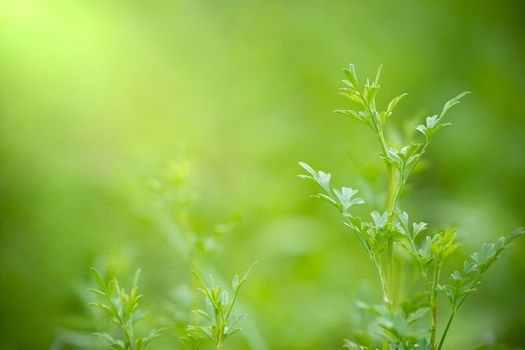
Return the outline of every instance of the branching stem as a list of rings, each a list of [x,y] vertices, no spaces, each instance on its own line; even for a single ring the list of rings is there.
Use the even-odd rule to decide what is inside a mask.
[[[460,308],[467,298],[468,294],[465,294],[460,300],[456,299],[454,301],[452,305],[452,310],[451,315],[450,315],[446,325],[443,333],[440,339],[439,344],[437,348],[437,350],[441,350],[441,349],[443,345],[451,324],[456,314],[458,309]],[[474,281],[472,285],[477,286],[480,282],[481,278],[483,274],[480,272]]]

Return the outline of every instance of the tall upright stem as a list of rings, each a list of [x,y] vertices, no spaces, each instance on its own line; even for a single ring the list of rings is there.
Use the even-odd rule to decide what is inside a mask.
[[[394,270],[393,241],[393,237],[389,237],[387,248],[387,293],[388,299],[387,306],[390,310],[394,302]],[[387,177],[387,192],[386,205],[388,229],[390,230],[391,228],[393,216],[395,193],[395,182],[393,169],[391,164],[386,163]],[[386,157],[388,149],[382,130],[380,130],[378,135],[384,156]]]
[[[390,311],[394,304],[394,270],[393,241],[393,237],[389,237],[387,248],[387,296],[387,307]],[[395,185],[393,169],[391,164],[386,163],[387,177],[387,196],[386,200],[387,222],[387,227],[389,231],[392,225],[395,191],[394,185]],[[382,130],[379,130],[378,136],[384,156],[386,157],[388,149]],[[383,344],[383,350],[387,350],[389,346],[386,338]]]
[[[393,277],[394,273],[393,264],[394,266],[393,247],[393,237],[390,236],[388,240],[387,253],[387,272],[388,278],[387,282],[388,288],[388,294],[390,306],[391,308],[394,303],[394,279]],[[394,178],[392,169],[392,165],[387,165],[388,183],[387,198],[386,207],[388,218],[388,229],[391,229],[392,219],[394,192]]]

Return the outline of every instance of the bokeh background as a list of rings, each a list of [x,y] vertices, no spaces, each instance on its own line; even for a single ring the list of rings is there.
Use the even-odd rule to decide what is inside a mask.
[[[455,125],[436,137],[423,168],[414,176],[411,189],[402,203],[415,219],[429,221],[433,228],[456,226],[463,248],[455,254],[450,270],[482,243],[525,223],[525,38],[522,1],[363,1],[185,0],[114,1],[4,0],[0,1],[0,221],[0,349],[63,349],[104,348],[89,334],[104,327],[105,322],[86,305],[92,298],[84,290],[92,284],[87,267],[93,266],[126,282],[140,266],[145,308],[152,311],[148,323],[169,325],[170,329],[151,349],[181,348],[176,334],[192,297],[190,269],[211,272],[226,281],[259,260],[241,297],[241,307],[248,315],[241,334],[231,339],[231,349],[336,349],[360,328],[354,305],[357,299],[378,300],[376,277],[364,253],[331,207],[308,197],[315,187],[297,178],[299,160],[333,173],[335,183],[357,187],[372,204],[362,210],[381,207],[385,180],[375,139],[364,126],[331,112],[348,104],[338,93],[343,68],[353,61],[361,77],[372,76],[379,65],[384,64],[380,102],[406,91],[408,95],[396,111],[388,135],[395,145],[423,117],[440,110],[442,103],[463,90],[473,91],[448,119]],[[478,294],[467,302],[448,339],[449,349],[468,349],[487,341],[503,342],[515,347],[525,347],[525,240],[520,240],[492,269]]]

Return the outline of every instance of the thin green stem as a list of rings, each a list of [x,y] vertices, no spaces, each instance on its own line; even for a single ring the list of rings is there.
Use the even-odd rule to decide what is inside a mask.
[[[418,154],[422,155],[407,169],[406,169],[400,177],[398,188],[395,194],[393,206],[394,208],[396,207],[400,197],[401,196],[403,192],[408,178],[411,174],[419,162],[422,156],[426,151],[430,143],[430,139],[426,139],[426,140]]]
[[[133,326],[130,320],[130,324],[128,328],[130,342],[130,346],[131,350],[135,350],[137,346],[135,340],[133,333]]]
[[[454,307],[445,327],[444,331],[441,337],[437,350],[441,350],[442,347],[452,322],[455,316],[456,312],[456,311],[455,307]]]
[[[378,133],[379,140],[382,150],[383,153],[386,157],[388,148],[382,131],[381,129]]]
[[[467,292],[459,301],[455,299],[452,306],[452,311],[440,340],[437,350],[441,349],[448,332],[453,319],[454,319],[455,315],[457,311],[462,305],[465,301],[469,294]],[[474,287],[478,285],[484,273],[480,272],[474,281],[472,285]]]
[[[371,253],[370,249],[368,245],[361,235],[358,227],[355,226],[350,219],[346,216],[345,215],[346,223],[354,232],[358,240],[362,245],[369,255],[371,255]]]
[[[425,270],[420,260],[416,257],[414,257],[414,259],[418,268],[420,272],[425,285],[425,287],[429,294],[431,293],[431,286],[429,281],[428,280],[427,272]],[[412,248],[415,252],[416,250],[416,248],[415,243],[412,238],[411,240]]]
[[[394,259],[393,252],[394,246],[393,238],[391,235],[388,240],[387,253],[387,257],[388,283],[389,291],[388,295],[391,307],[394,303]],[[394,185],[394,176],[391,165],[387,165],[388,180],[388,184],[386,208],[388,217],[388,229],[391,230],[393,215],[392,216],[393,211]]]
[[[437,262],[435,267],[433,277],[432,292],[430,296],[431,314],[431,319],[432,323],[431,328],[431,349],[435,349],[436,342],[437,322],[437,294],[439,281],[440,277],[441,267],[441,262]]]
[[[377,259],[374,255],[370,255],[373,262],[377,272],[379,276],[381,287],[383,294],[383,298],[385,302],[388,302],[388,295],[384,273]]]
[[[383,296],[383,300],[388,303],[387,282],[382,268],[376,256],[370,249],[366,242],[361,236],[358,229],[351,221],[348,217],[345,217],[348,225],[353,230],[361,244],[363,245],[373,263],[379,278],[380,283]]]
[[[237,300],[240,289],[240,287],[238,287],[234,292],[234,296],[232,300],[229,308],[226,313],[224,321],[225,321],[225,324],[229,319],[230,315]]]
[[[387,256],[387,271],[388,277],[387,275],[388,296],[389,300],[388,302],[388,306],[391,310],[394,303],[394,277],[393,279],[394,272],[393,263],[394,265],[393,248],[393,239],[391,236],[388,241]]]

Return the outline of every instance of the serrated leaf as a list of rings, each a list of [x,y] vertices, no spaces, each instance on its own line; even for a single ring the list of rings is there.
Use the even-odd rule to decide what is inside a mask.
[[[453,280],[459,281],[463,280],[463,277],[459,271],[455,271],[450,275]]]
[[[475,263],[471,263],[471,262],[466,261],[464,262],[463,275],[466,275],[473,271],[475,271],[477,269],[477,265]]]
[[[413,223],[413,237],[414,239],[422,232],[427,229],[427,223],[425,222],[421,222],[417,223]]]
[[[375,211],[374,210],[371,214],[372,219],[375,226],[379,228],[381,228],[385,226],[387,222],[388,214],[389,213],[385,212],[381,214],[379,212]]]
[[[337,189],[332,189],[335,194],[344,212],[346,212],[351,206],[359,204],[363,204],[365,201],[361,198],[353,198],[354,195],[358,193],[358,190],[353,189],[348,187],[342,187],[341,190]]]
[[[324,192],[330,193],[330,188],[329,184],[331,176],[329,173],[326,173],[322,171],[316,171],[306,163],[304,162],[299,162],[299,165],[309,173],[312,179],[313,179],[326,191]],[[308,178],[308,176],[301,176],[304,178]]]

